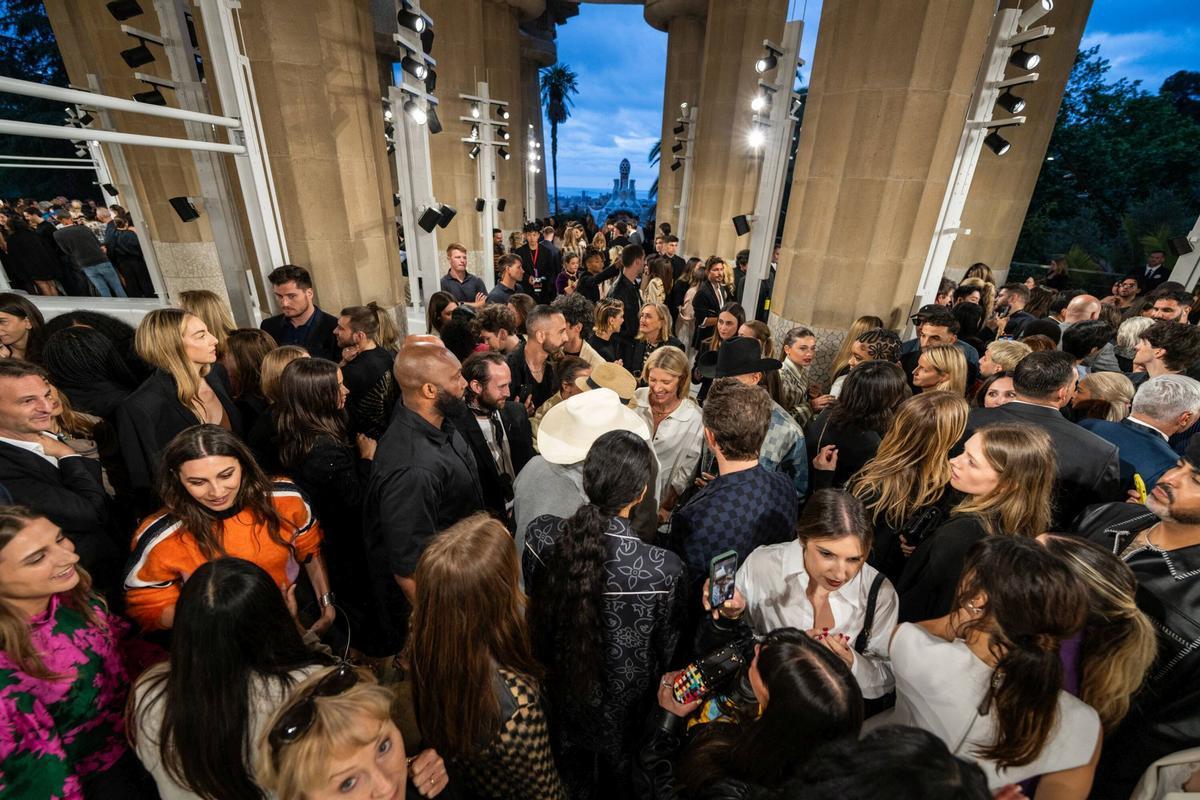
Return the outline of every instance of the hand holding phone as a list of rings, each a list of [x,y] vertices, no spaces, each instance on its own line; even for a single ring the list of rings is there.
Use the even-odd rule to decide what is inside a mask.
[[[1134,487],[1138,494],[1138,502],[1145,504],[1147,497],[1147,487],[1141,475],[1135,472],[1133,475],[1133,481]]]
[[[737,551],[729,550],[714,557],[710,562],[709,579],[708,583],[709,591],[708,600],[711,608],[718,609],[729,600],[733,598],[737,565]]]

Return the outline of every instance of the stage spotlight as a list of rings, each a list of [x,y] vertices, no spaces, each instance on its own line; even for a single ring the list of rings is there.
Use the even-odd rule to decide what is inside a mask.
[[[501,111],[500,109],[499,115],[502,120],[510,120],[510,113],[506,106],[501,106]]]
[[[480,133],[479,125],[477,124],[472,125],[472,126],[469,138],[473,140],[478,140]]]
[[[397,13],[397,21],[399,25],[419,34],[426,30],[428,26],[425,17],[420,14],[407,10],[402,10]]]
[[[497,152],[500,158],[504,160],[510,160],[511,156],[509,152],[504,148],[498,148]]]
[[[391,155],[395,153],[395,146],[394,142],[388,142],[386,150],[387,155]]]
[[[133,94],[133,100],[137,102],[145,103],[162,106],[166,105],[165,99],[161,92],[156,86],[149,90],[142,92]]]
[[[505,141],[509,141],[511,137],[508,130],[501,126],[498,130],[498,134],[500,138]]]
[[[441,218],[440,210],[430,207],[423,211],[417,222],[418,226],[427,233],[432,233],[434,229],[438,224]]]
[[[198,210],[194,207],[187,196],[169,198],[169,202],[182,222],[189,222],[199,218],[200,214]]]
[[[1019,48],[1012,53],[1009,59],[1010,63],[1020,69],[1027,70],[1035,69],[1040,63],[1041,57],[1039,54],[1028,52],[1023,48]]]
[[[1015,95],[1010,91],[1006,90],[997,99],[997,104],[1012,114],[1018,114],[1026,107],[1026,101],[1022,98]]]
[[[736,234],[738,237],[743,236],[749,233],[751,228],[747,215],[739,215],[732,218],[733,225],[734,225]]]
[[[478,213],[484,211],[485,207],[485,200],[481,198],[476,198],[475,203],[475,209]]]
[[[137,46],[121,51],[120,56],[130,68],[136,68],[154,61],[156,57],[145,44],[144,42],[140,42]]]
[[[1040,18],[1053,9],[1053,4],[1052,0],[1040,0],[1023,12],[1018,21],[1018,29],[1025,30],[1041,19]]]
[[[758,94],[752,99],[751,106],[752,111],[756,112],[760,112],[767,108],[769,101],[765,94]]]
[[[94,117],[87,112],[83,110],[81,114],[78,118],[78,122],[82,127],[86,127],[90,125],[94,121]]]
[[[437,134],[443,131],[443,127],[437,114],[435,105],[431,103],[427,103],[427,117],[430,134]]]
[[[680,124],[673,129],[673,133],[676,135],[682,135],[686,129],[684,125]]]
[[[403,108],[405,112],[410,118],[414,122],[419,125],[424,125],[428,121],[428,117],[425,111],[414,100],[410,99],[405,101]]]
[[[393,124],[385,122],[384,133],[385,131],[385,137],[389,138],[393,137],[395,133],[395,129]]]
[[[468,154],[468,157],[473,160],[477,158],[480,153],[480,145],[474,145]]]
[[[432,69],[428,69],[427,74],[424,80],[427,93],[432,94],[436,89],[437,75],[436,71]]]
[[[996,155],[1001,156],[1008,152],[1012,144],[1006,140],[996,131],[990,131],[983,141]]]
[[[438,226],[445,229],[457,213],[453,207],[443,204],[439,208],[439,217]]]
[[[407,54],[401,61],[401,66],[403,70],[419,80],[424,80],[428,73],[428,69],[425,63]]]
[[[759,59],[755,63],[755,69],[758,74],[763,74],[773,69],[777,66],[777,57],[772,53],[768,52],[768,54]]]
[[[681,152],[684,148],[684,143],[676,143],[671,149],[672,153],[677,153]]]
[[[117,197],[119,193],[118,189],[113,185],[109,183],[105,183],[100,185],[105,193],[111,197]]]
[[[427,26],[425,30],[420,35],[423,52],[427,55],[431,54],[434,41],[434,32],[431,26]]]
[[[682,162],[678,160],[674,160],[670,166],[670,170],[674,172],[680,169],[682,165]]]
[[[765,143],[766,137],[761,128],[755,126],[748,135],[748,142],[751,147],[756,149],[760,147]]]
[[[497,210],[501,212],[505,211],[506,205],[506,199],[500,198],[497,202]]]
[[[144,12],[137,0],[113,0],[107,4],[107,8],[110,14],[118,21],[123,21],[132,17],[140,15]]]
[[[398,207],[400,204],[402,199],[400,194],[396,193],[393,196],[393,203],[394,207]]]
[[[480,107],[478,103],[471,103],[470,114],[474,119],[479,119],[481,115]]]

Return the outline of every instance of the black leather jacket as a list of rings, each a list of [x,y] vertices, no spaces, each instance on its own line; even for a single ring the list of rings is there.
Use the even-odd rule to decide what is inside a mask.
[[[1166,552],[1150,547],[1128,548],[1137,533],[1159,522],[1157,517],[1143,506],[1123,502],[1088,507],[1075,522],[1075,532],[1119,555],[1132,570],[1138,582],[1137,605],[1149,617],[1158,632],[1159,654],[1125,720],[1110,734],[1105,743],[1092,797],[1127,798],[1146,766],[1164,755],[1200,744],[1200,534],[1195,545]]]

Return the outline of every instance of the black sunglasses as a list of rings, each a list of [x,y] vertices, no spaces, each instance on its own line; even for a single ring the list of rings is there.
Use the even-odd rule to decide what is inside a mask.
[[[272,753],[277,755],[282,746],[294,743],[305,735],[315,722],[316,708],[315,698],[337,696],[347,691],[359,682],[359,674],[353,665],[344,662],[320,680],[303,699],[286,711],[270,732],[268,739],[272,749]]]

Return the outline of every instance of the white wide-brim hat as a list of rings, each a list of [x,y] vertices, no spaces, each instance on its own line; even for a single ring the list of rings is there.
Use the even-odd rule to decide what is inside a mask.
[[[550,463],[565,465],[584,461],[593,443],[605,433],[620,430],[633,432],[645,440],[650,441],[649,425],[636,412],[625,406],[613,389],[599,388],[573,396],[557,404],[547,412],[538,429],[537,442],[539,453]]]

